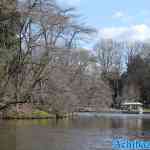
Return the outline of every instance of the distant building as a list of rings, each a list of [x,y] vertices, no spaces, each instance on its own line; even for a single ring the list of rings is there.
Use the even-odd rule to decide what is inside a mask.
[[[138,113],[142,114],[143,112],[143,106],[142,108],[143,104],[142,103],[136,102],[124,102],[122,105],[122,112],[129,113]]]

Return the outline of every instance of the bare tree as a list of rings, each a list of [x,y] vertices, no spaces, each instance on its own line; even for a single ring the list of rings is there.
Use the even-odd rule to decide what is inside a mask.
[[[97,59],[97,60],[101,68],[102,73],[106,73],[111,72],[112,69],[113,71],[113,67],[114,68],[121,72],[122,66],[122,43],[120,43],[116,42],[111,39],[104,39],[106,40],[101,40],[96,44],[94,50],[95,48]]]
[[[44,1],[42,0],[26,0],[24,1],[19,1],[17,6],[16,11],[19,15],[16,16],[18,22],[14,26],[16,30],[14,36],[16,38],[15,47],[13,50],[11,45],[9,53],[10,57],[5,64],[3,71],[4,72],[0,81],[0,87],[1,101],[5,103],[12,101],[21,102],[33,101],[33,97],[37,94],[41,93],[42,97],[44,95],[42,91],[43,87],[41,89],[41,83],[46,82],[49,78],[49,76],[56,76],[53,74],[53,70],[56,67],[54,62],[57,62],[62,59],[64,52],[69,52],[72,46],[72,44],[76,36],[91,34],[94,30],[86,27],[80,26],[75,20],[74,9],[72,8],[63,9],[59,7],[55,1],[49,0]],[[38,54],[38,59],[35,55],[35,50]],[[62,63],[60,69],[62,70],[63,67]],[[67,63],[64,60],[64,65]],[[61,65],[58,62],[57,66]],[[66,45],[62,45],[63,42]],[[50,89],[54,87],[52,86]],[[10,27],[7,28],[10,29]]]

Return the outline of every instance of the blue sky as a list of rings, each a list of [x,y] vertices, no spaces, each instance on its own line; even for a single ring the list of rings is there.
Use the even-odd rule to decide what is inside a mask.
[[[100,27],[123,26],[127,26],[133,24],[139,24],[148,23],[150,20],[148,22],[148,17],[150,17],[150,0],[80,0],[80,4],[78,0],[77,0],[80,12],[85,16],[87,17],[87,21],[93,25],[97,25],[95,26]]]
[[[99,38],[111,38],[119,40],[138,40],[142,41],[149,40],[150,38],[150,0],[57,0],[69,5],[75,6],[77,7],[80,14],[84,16],[85,20],[84,21],[88,24],[94,27],[96,27],[99,32]]]

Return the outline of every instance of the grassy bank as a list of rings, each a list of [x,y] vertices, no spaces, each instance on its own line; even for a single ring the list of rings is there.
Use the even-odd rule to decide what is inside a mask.
[[[51,114],[50,114],[47,112],[39,110],[35,110],[31,112],[15,112],[17,111],[7,112],[4,116],[3,114],[2,119],[44,119],[51,118],[55,118],[55,115]]]
[[[14,112],[16,111],[6,113],[3,117],[2,115],[2,119],[61,119],[66,118],[73,117],[74,114],[72,113],[58,113],[60,114],[56,113],[58,114],[53,113],[49,113],[45,111],[37,110],[35,110],[29,113],[25,112]]]

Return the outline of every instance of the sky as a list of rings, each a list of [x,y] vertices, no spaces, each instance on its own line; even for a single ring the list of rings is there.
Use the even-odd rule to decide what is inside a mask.
[[[83,16],[84,20],[87,24],[92,26],[96,28],[98,31],[98,38],[112,38],[116,40],[144,41],[148,41],[150,38],[150,0],[57,0],[64,4],[77,7],[78,12]]]

